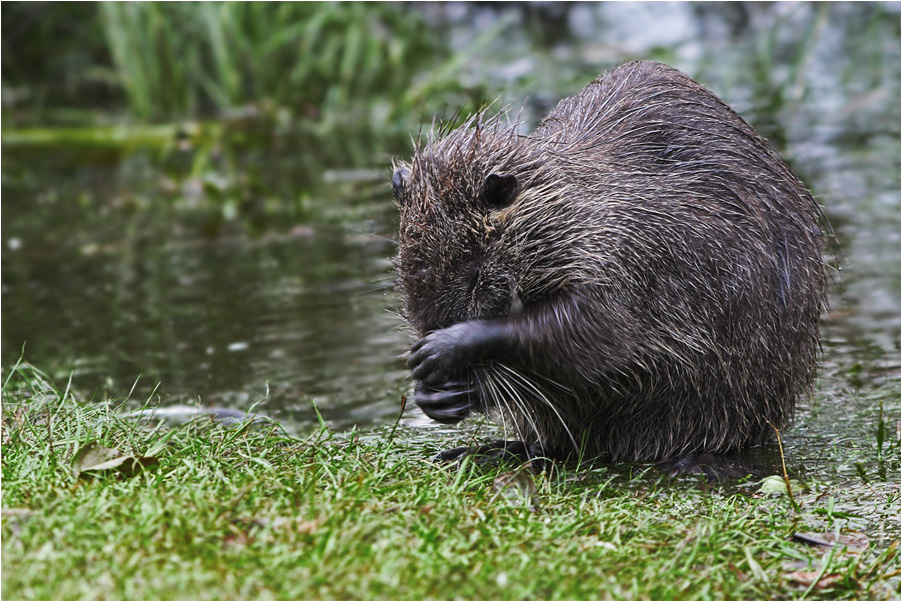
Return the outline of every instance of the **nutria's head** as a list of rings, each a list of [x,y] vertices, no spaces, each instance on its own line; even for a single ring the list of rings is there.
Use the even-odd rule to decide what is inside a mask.
[[[518,276],[514,251],[506,223],[515,210],[529,179],[529,170],[523,168],[523,138],[518,136],[514,126],[500,124],[497,118],[484,124],[477,115],[451,133],[441,131],[430,139],[424,148],[417,150],[410,164],[396,163],[392,181],[393,193],[400,206],[401,216],[399,251],[396,263],[399,274],[398,284],[406,317],[420,335],[464,321],[502,316],[519,310]]]

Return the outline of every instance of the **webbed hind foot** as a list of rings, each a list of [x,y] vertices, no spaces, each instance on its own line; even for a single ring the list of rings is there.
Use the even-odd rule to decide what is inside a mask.
[[[697,454],[693,453],[677,458],[669,459],[662,462],[658,465],[668,472],[671,477],[682,475],[698,474],[703,475],[710,481],[714,481],[726,479],[737,479],[760,472],[761,467],[753,463],[740,462],[737,458],[719,454],[705,452]]]

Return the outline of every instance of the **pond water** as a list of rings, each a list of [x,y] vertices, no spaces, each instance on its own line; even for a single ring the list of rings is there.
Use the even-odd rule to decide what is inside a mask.
[[[281,420],[290,431],[304,431],[316,423],[313,401],[327,424],[338,430],[386,424],[396,419],[410,384],[400,356],[413,341],[396,313],[391,260],[398,217],[388,187],[391,155],[409,155],[409,143],[392,143],[371,152],[294,132],[277,137],[248,134],[243,123],[224,123],[214,144],[194,130],[161,137],[161,143],[122,144],[117,138],[50,143],[4,131],[2,195],[2,364],[7,369],[21,356],[65,382],[69,375],[79,396],[168,405],[200,403],[244,410],[263,399],[257,410]],[[463,5],[424,8],[463,57],[460,78],[480,81],[523,110],[524,121],[532,123],[560,98],[578,90],[597,73],[630,58],[656,58],[690,73],[728,101],[769,138],[824,205],[839,242],[837,284],[823,328],[824,364],[815,399],[801,409],[794,432],[799,455],[816,457],[818,447],[804,446],[815,431],[820,445],[834,437],[860,436],[862,427],[843,420],[851,408],[876,407],[875,390],[891,412],[898,413],[900,326],[899,4],[787,5],[575,4],[550,13]],[[428,423],[414,407],[406,415],[413,424]],[[420,115],[409,126],[415,133]]]
[[[3,352],[5,364],[15,361],[24,342],[27,360],[63,376],[71,372],[74,388],[82,394],[133,400],[142,403],[156,390],[153,404],[197,403],[243,409],[266,397],[260,411],[291,424],[316,424],[313,401],[334,428],[371,425],[397,415],[397,404],[406,379],[399,357],[406,344],[399,319],[392,313],[391,270],[395,208],[387,196],[381,171],[377,193],[360,200],[361,187],[324,186],[313,193],[318,207],[315,218],[292,221],[280,211],[267,216],[288,221],[252,235],[245,219],[223,220],[224,209],[171,207],[165,172],[134,182],[137,171],[161,169],[144,150],[110,164],[50,168],[17,155],[3,163],[6,170],[23,170],[22,179],[4,185]],[[178,188],[177,195],[202,184],[188,178]],[[303,181],[295,189],[310,190]]]

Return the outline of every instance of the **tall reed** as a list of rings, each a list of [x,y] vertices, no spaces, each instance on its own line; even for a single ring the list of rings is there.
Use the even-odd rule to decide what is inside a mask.
[[[267,103],[310,117],[358,109],[388,118],[415,107],[425,89],[417,76],[432,66],[441,66],[447,58],[442,46],[416,11],[396,5],[379,3],[168,3],[134,2],[100,4],[100,16],[118,76],[134,115],[144,119],[161,119],[214,112]],[[454,86],[452,77],[444,83]]]

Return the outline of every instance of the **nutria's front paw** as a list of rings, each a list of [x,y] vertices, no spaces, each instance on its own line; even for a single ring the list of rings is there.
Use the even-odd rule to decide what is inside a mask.
[[[430,386],[437,386],[450,380],[452,376],[461,374],[468,368],[466,351],[470,337],[469,332],[471,328],[470,323],[464,322],[439,330],[433,331],[422,338],[413,346],[407,364],[414,378]]]
[[[469,415],[471,409],[470,402],[470,397],[473,392],[466,382],[447,382],[438,387],[430,387],[419,381],[415,385],[415,401],[431,419],[444,423],[455,423],[461,421]]]

